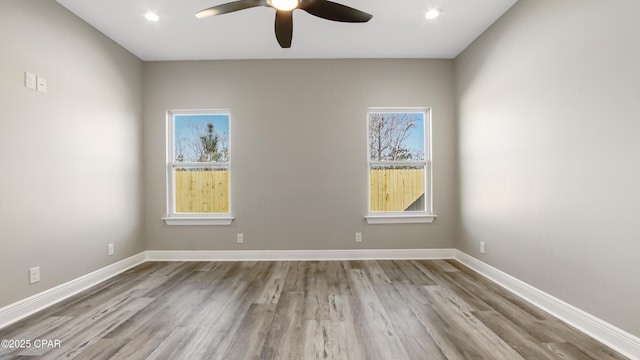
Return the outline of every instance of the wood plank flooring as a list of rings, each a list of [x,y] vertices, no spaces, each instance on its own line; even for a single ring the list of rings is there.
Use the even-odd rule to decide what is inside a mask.
[[[417,360],[428,359],[626,359],[617,353],[526,302],[453,260],[407,261],[225,262],[153,262],[145,263],[54,306],[0,331],[0,339],[23,340],[24,348],[0,348],[0,359],[225,359],[310,359]]]

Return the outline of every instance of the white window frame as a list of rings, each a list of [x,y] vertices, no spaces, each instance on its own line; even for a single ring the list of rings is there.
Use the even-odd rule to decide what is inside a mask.
[[[366,143],[367,149],[367,214],[364,216],[368,224],[391,224],[414,223],[432,223],[437,216],[433,213],[432,178],[432,138],[431,119],[432,109],[428,107],[369,107],[366,115],[367,135],[367,139]],[[369,138],[369,121],[371,113],[424,113],[424,142],[425,159],[420,161],[371,161]],[[425,200],[425,211],[407,211],[401,212],[393,211],[371,211],[371,201],[370,170],[372,166],[424,166],[425,174],[424,178]]]
[[[173,110],[167,111],[166,126],[166,194],[167,215],[163,219],[167,225],[231,225],[234,219],[232,215],[231,188],[231,162],[217,163],[185,162],[176,162],[174,158],[174,120],[175,116],[186,115],[227,115],[229,118],[229,136],[231,133],[231,113],[229,109],[209,109],[205,110]],[[229,213],[177,213],[175,210],[176,205],[175,198],[175,168],[206,168],[215,169],[226,168],[229,172]],[[229,137],[229,148],[231,148],[231,140]]]

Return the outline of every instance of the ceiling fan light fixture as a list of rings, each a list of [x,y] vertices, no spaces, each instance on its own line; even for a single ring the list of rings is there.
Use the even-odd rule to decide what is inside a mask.
[[[196,13],[196,18],[201,18],[209,16],[225,14],[258,7],[270,7],[275,9],[275,21],[274,28],[277,41],[281,48],[290,48],[293,35],[293,11],[297,9],[303,10],[311,15],[324,19],[338,22],[351,23],[366,23],[374,16],[354,8],[329,0],[236,0],[230,2],[217,5],[200,11]]]
[[[425,13],[425,15],[426,19],[431,20],[433,20],[437,18],[441,15],[442,11],[442,10],[435,8],[433,8]]]
[[[299,4],[299,0],[271,0],[270,2],[273,7],[278,10],[283,11],[291,11],[297,8]]]
[[[217,10],[209,8],[198,12],[195,14],[196,18],[201,19],[206,17],[213,16],[217,15],[219,13]]]

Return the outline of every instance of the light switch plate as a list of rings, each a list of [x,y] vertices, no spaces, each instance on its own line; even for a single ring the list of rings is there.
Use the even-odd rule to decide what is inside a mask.
[[[26,87],[31,89],[36,90],[37,84],[36,79],[36,75],[28,72],[25,72],[25,85]]]

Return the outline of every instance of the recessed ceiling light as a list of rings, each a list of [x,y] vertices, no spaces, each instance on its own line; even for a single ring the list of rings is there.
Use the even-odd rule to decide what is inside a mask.
[[[150,21],[155,22],[159,21],[159,17],[156,13],[152,12],[148,12],[144,15],[146,19]]]
[[[442,10],[435,8],[428,11],[427,11],[425,15],[426,19],[431,20],[438,18],[441,15],[442,11]]]

